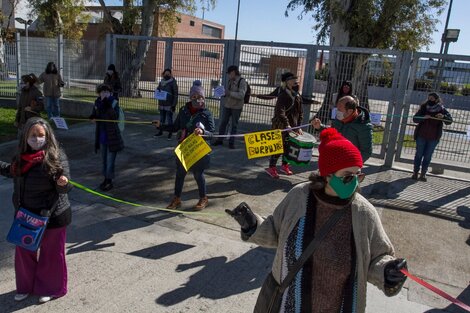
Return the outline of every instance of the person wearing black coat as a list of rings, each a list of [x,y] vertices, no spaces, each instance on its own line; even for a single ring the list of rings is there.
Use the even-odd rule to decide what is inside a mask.
[[[66,155],[59,147],[51,127],[45,120],[37,117],[29,118],[24,126],[20,140],[18,152],[11,163],[0,162],[0,174],[14,179],[14,190],[12,198],[16,214],[20,207],[25,209],[34,214],[46,216],[50,215],[50,219],[39,249],[40,253],[27,250],[21,247],[16,246],[15,257],[16,290],[15,301],[22,301],[32,294],[40,296],[39,301],[43,303],[55,298],[64,296],[67,292],[67,270],[65,256],[66,226],[71,223],[72,212],[67,194],[71,189],[69,168]]]
[[[118,100],[118,96],[122,89],[121,81],[118,73],[114,64],[110,64],[107,69],[103,83],[109,86],[111,89],[113,97]]]
[[[93,121],[96,120],[95,143],[95,154],[101,149],[102,159],[102,173],[104,177],[104,181],[99,186],[101,190],[108,191],[113,188],[112,180],[114,179],[115,173],[115,162],[117,153],[123,149],[124,145],[120,130],[117,122],[112,122],[98,121],[101,120],[111,120],[118,121],[120,112],[118,101],[111,95],[111,88],[107,85],[103,84],[98,86],[97,91],[99,96],[95,101],[92,113],[89,118]]]

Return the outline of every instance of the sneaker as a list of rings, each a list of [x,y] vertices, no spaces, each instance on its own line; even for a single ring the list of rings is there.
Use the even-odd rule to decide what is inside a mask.
[[[418,180],[418,173],[417,172],[413,173],[413,174],[411,178],[414,180]]]
[[[39,303],[45,303],[50,301],[54,298],[51,296],[42,296],[40,297],[39,298]]]
[[[223,145],[223,141],[221,140],[217,140],[211,144],[213,145],[211,146],[216,146]]]
[[[277,171],[276,167],[270,167],[266,169],[265,168],[266,173],[271,176],[271,177],[276,179],[279,178],[279,175]]]
[[[198,211],[199,211],[207,207],[208,203],[208,197],[206,196],[207,197],[200,198],[197,204],[194,209]]]
[[[165,208],[173,210],[176,209],[181,206],[181,198],[176,196],[172,199],[171,203]]]
[[[421,174],[419,178],[419,181],[427,182],[426,174]]]
[[[26,300],[24,299],[28,298],[29,294],[27,293],[23,294],[19,293],[14,296],[14,300],[18,302],[21,301]]]
[[[282,164],[281,167],[281,172],[282,172],[287,175],[293,175],[293,173],[290,168],[288,164]]]

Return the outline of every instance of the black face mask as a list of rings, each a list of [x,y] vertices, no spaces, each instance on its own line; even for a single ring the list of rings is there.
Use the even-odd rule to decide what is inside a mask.
[[[165,80],[168,80],[172,77],[170,75],[166,75],[163,77]]]
[[[427,103],[428,105],[433,106],[437,104],[437,102],[435,101],[428,100]]]
[[[294,85],[292,88],[292,90],[298,93],[299,91],[299,85]]]

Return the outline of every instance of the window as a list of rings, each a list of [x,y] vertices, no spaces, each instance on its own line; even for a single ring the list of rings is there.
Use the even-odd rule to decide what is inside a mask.
[[[203,57],[211,58],[216,59],[220,59],[220,53],[214,52],[209,51],[201,50],[200,56]]]
[[[195,26],[195,21],[191,20],[190,22],[190,26]]]
[[[222,38],[222,30],[219,28],[218,28],[203,24],[202,27],[202,33],[209,36],[217,38]]]

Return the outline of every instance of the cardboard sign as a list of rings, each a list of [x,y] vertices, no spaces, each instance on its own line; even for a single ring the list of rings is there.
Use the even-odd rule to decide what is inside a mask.
[[[198,161],[203,157],[212,151],[211,149],[204,139],[200,136],[194,135],[196,134],[192,134],[186,138],[183,142],[176,147],[174,151],[181,162],[186,171],[187,171]]]
[[[214,93],[213,91],[214,97],[221,97],[225,95],[225,90],[224,86],[218,86],[214,88]]]
[[[247,155],[249,159],[264,157],[272,155],[282,154],[284,151],[283,141],[281,133],[281,130],[277,129],[278,130],[272,130],[260,132],[246,134],[244,137]]]
[[[371,123],[375,125],[379,125],[381,124],[381,120],[382,116],[380,113],[370,113],[370,115]]]
[[[168,92],[164,91],[159,91],[158,89],[156,90],[155,91],[155,96],[154,94],[155,99],[159,100],[166,101],[167,99]]]
[[[52,117],[51,119],[55,124],[58,130],[59,129],[64,129],[68,130],[68,127],[66,122],[63,118],[59,117]]]

